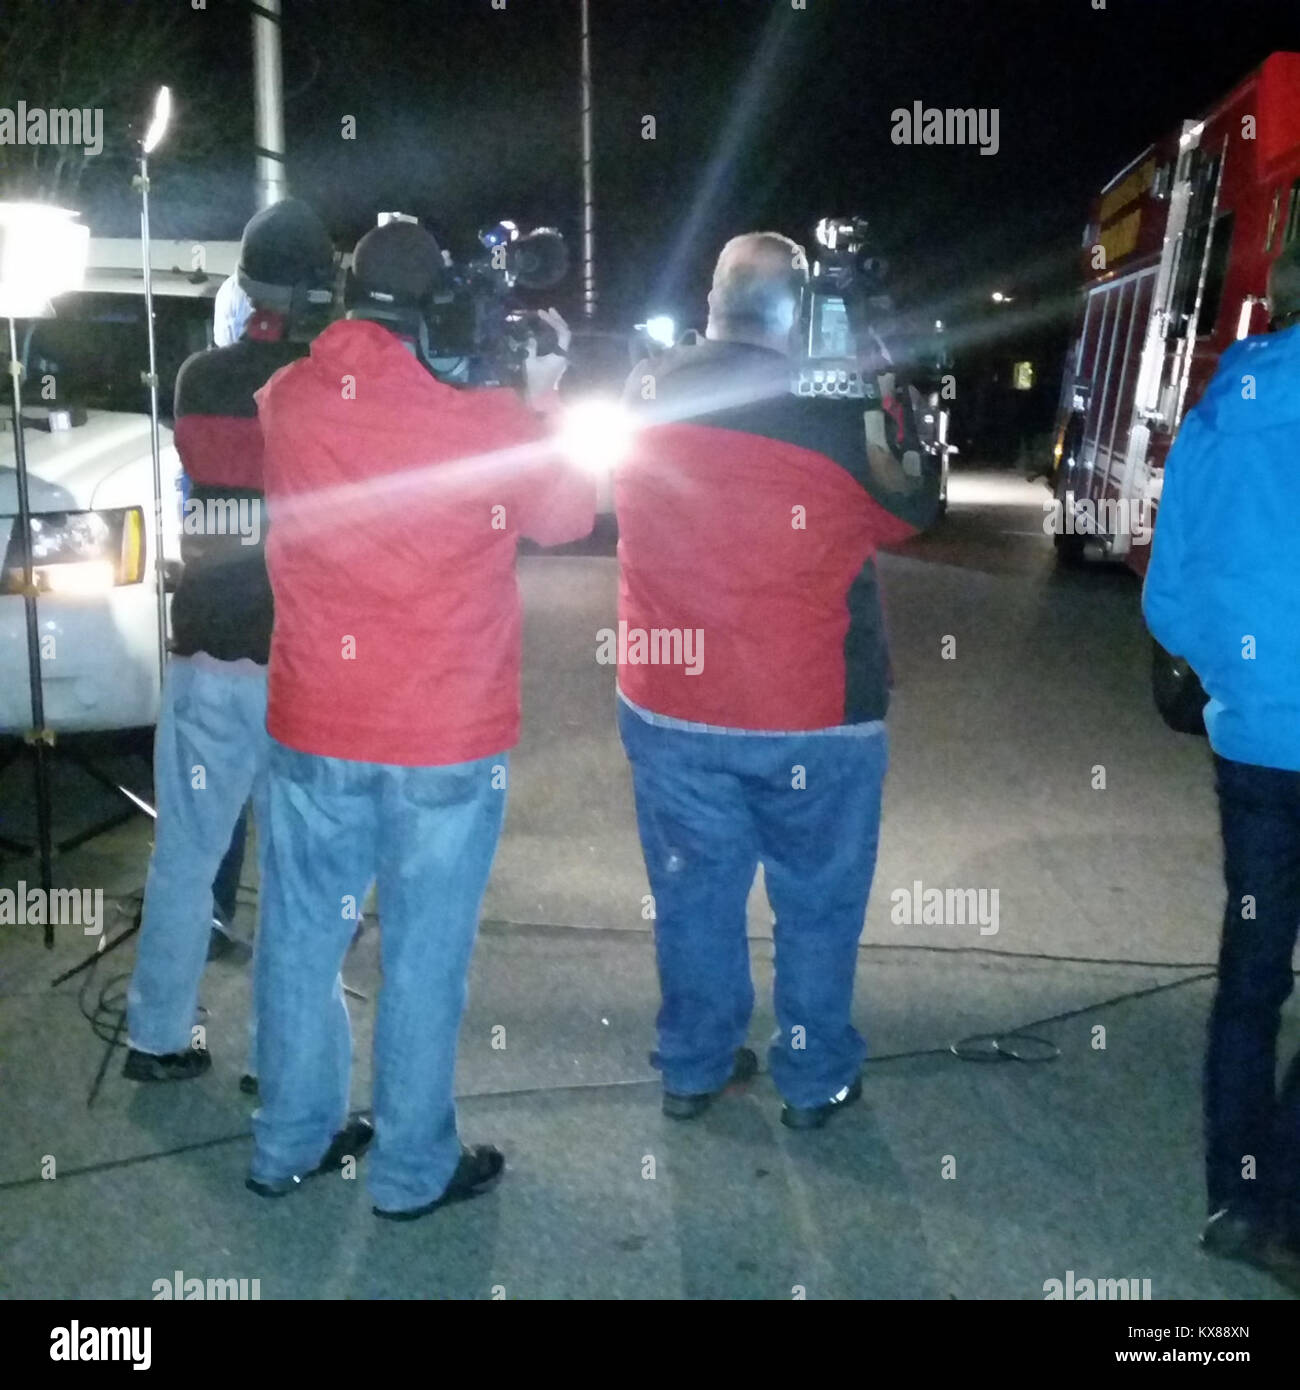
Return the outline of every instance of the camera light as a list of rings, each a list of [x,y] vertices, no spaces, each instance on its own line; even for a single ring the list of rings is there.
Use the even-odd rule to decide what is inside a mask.
[[[149,155],[161,141],[166,132],[171,117],[172,105],[170,88],[165,85],[159,88],[156,98],[154,110],[150,125],[142,143],[143,153]]]
[[[633,418],[625,408],[615,401],[595,398],[572,403],[563,410],[559,430],[560,449],[570,461],[584,471],[598,478],[610,473],[627,456],[634,431]]]
[[[510,220],[503,220],[479,233],[480,243],[486,248],[490,249],[516,241],[519,236],[519,230],[517,224]]]
[[[652,342],[664,348],[671,348],[676,342],[677,335],[675,320],[670,315],[656,315],[649,318],[644,325],[645,332]]]

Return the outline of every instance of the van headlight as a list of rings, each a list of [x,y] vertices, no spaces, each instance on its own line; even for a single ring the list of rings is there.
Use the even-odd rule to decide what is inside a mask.
[[[39,592],[70,594],[96,594],[120,585],[139,583],[144,573],[144,521],[141,507],[114,510],[34,513],[31,519],[32,556],[35,584]],[[9,517],[9,538],[0,593],[21,593],[23,559],[17,517]]]

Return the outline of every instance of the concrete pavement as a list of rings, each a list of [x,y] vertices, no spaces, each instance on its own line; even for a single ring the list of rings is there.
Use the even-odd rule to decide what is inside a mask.
[[[238,1091],[248,1007],[248,967],[212,964],[203,991],[214,1070],[199,1082],[150,1089],[123,1081],[116,1053],[92,1108],[85,1103],[105,1051],[79,1010],[77,982],[51,991],[48,981],[91,943],[68,928],[48,954],[31,930],[0,932],[0,1190],[0,1294],[148,1298],[157,1278],[258,1277],[262,1298],[605,1297],[812,1298],[1039,1298],[1052,1277],[1150,1278],[1155,1299],[1284,1297],[1263,1275],[1207,1261],[1194,1247],[1201,1211],[1198,1075],[1209,980],[1092,1010],[1103,999],[1194,978],[1214,956],[1222,898],[1213,797],[1205,743],[1167,733],[1151,707],[1136,582],[1120,573],[1057,574],[1041,524],[1044,489],[1007,474],[957,475],[944,527],[882,563],[896,671],[885,823],[858,976],[857,1014],[877,1059],[867,1068],[864,1103],[813,1135],[785,1131],[766,1075],[691,1126],[663,1119],[649,1052],[657,994],[628,778],[612,720],[613,669],[595,664],[596,631],[614,622],[615,562],[601,555],[529,556],[520,563],[526,605],[525,734],[513,764],[510,808],[476,954],[458,1076],[463,1137],[503,1147],[508,1176],[493,1195],[405,1227],[375,1221],[361,1185],[327,1179],[275,1205],[243,1192],[251,1102]],[[60,881],[124,896],[139,890],[150,833],[143,818],[88,843],[59,863]],[[896,924],[890,895],[923,887],[997,890],[997,930]],[[1061,1050],[1042,1064],[961,1062],[944,1051],[953,1040],[1079,1011],[1033,1029]],[[378,939],[371,928],[353,951],[356,1104],[366,1104]],[[759,1000],[750,1037],[761,1050],[772,1029],[770,924],[760,881],[751,897],[750,929]],[[131,945],[101,961],[81,1003],[91,1011],[108,981],[131,968]],[[60,773],[60,822],[91,814],[93,797]],[[14,766],[0,778],[0,809],[21,821],[27,786]],[[0,864],[0,882],[36,877],[32,864]],[[256,874],[250,855],[243,928],[251,928]],[[1283,1045],[1300,1046],[1300,1020],[1291,1012]]]

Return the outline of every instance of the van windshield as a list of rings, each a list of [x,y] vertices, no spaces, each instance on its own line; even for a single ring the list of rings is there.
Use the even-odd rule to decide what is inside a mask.
[[[150,395],[142,377],[148,370],[148,348],[143,297],[139,295],[83,292],[59,298],[55,317],[17,321],[17,347],[26,369],[22,389],[23,405],[136,412],[148,412]],[[211,344],[212,303],[204,298],[154,297],[160,416],[170,421],[176,373],[187,356]],[[9,355],[8,332],[0,332],[0,363],[7,364]],[[0,405],[8,405],[8,391]]]

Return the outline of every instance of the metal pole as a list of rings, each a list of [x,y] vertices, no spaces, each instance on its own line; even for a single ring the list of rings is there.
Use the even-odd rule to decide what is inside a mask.
[[[254,57],[255,144],[257,159],[258,207],[265,208],[285,198],[288,192],[284,169],[285,155],[282,66],[281,59],[281,0],[260,0],[252,5],[252,33]]]
[[[167,618],[163,545],[163,516],[156,347],[153,307],[149,205],[149,182],[147,156],[142,151],[140,160],[141,226],[148,353],[148,382],[150,394],[150,429],[154,500],[154,562],[157,608],[157,633],[160,710],[166,663]]]
[[[594,209],[592,108],[593,104],[591,58],[589,0],[581,0],[581,64],[580,97],[583,191],[583,313],[588,320],[594,316],[597,302],[594,261]]]
[[[31,519],[22,414],[21,386],[22,364],[18,353],[15,320],[10,316],[8,323],[18,515],[28,658],[32,730],[28,740],[33,750],[41,886],[48,902],[52,884],[52,841],[48,771],[46,763],[47,744],[52,738],[45,727],[39,635],[31,530]],[[50,913],[44,928],[44,944],[48,949],[54,945],[54,931]]]

